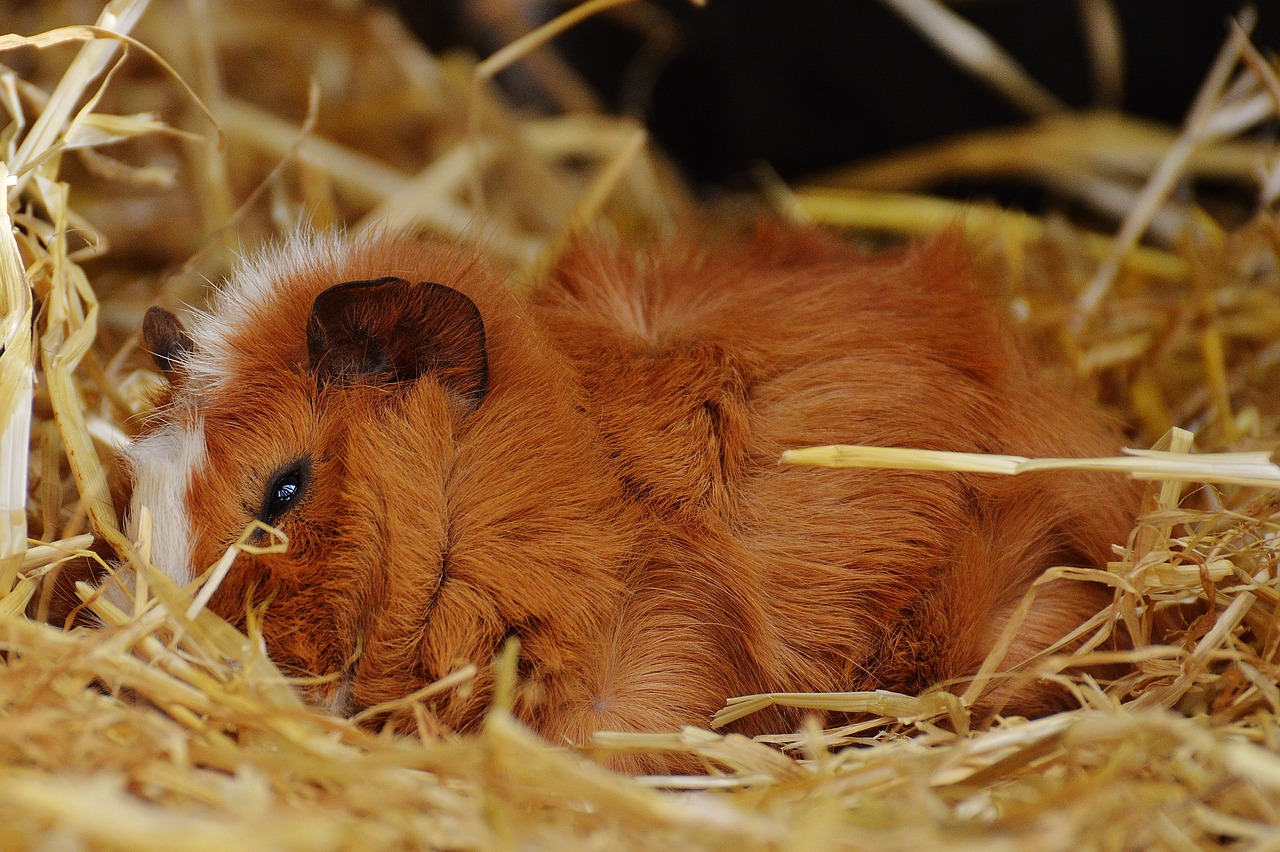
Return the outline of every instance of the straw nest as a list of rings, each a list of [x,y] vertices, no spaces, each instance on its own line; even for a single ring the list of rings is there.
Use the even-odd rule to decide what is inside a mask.
[[[499,69],[517,62],[550,99],[575,104],[565,71],[537,49],[544,30],[483,62],[424,53],[388,15],[355,1],[216,0],[32,3],[0,2],[8,28],[32,35],[0,37],[1,177],[8,192],[0,243],[4,351],[0,358],[0,649],[0,846],[56,848],[440,847],[879,848],[1275,847],[1280,814],[1277,532],[1280,528],[1280,472],[1270,459],[1280,427],[1280,264],[1280,157],[1246,134],[1277,115],[1280,79],[1237,26],[1181,130],[1162,130],[1110,113],[1067,113],[992,45],[933,3],[892,3],[943,44],[977,45],[963,61],[1031,115],[1023,129],[982,135],[847,169],[816,187],[786,187],[762,175],[760,196],[779,212],[880,241],[960,222],[974,235],[982,266],[1046,366],[1123,416],[1139,453],[1091,464],[1125,468],[1151,481],[1146,513],[1106,570],[1065,572],[1114,589],[1113,605],[1081,627],[1079,651],[1039,655],[1018,676],[1054,678],[1076,691],[1079,710],[970,731],[964,705],[988,685],[1000,651],[961,693],[751,696],[731,701],[718,723],[772,702],[869,712],[878,718],[852,728],[781,733],[766,743],[694,728],[663,735],[601,735],[596,749],[668,749],[700,756],[705,775],[630,779],[537,740],[510,719],[501,697],[474,738],[384,735],[303,707],[251,634],[241,635],[203,609],[198,586],[181,590],[152,577],[149,596],[126,614],[78,589],[107,630],[48,625],[94,536],[142,563],[148,543],[123,540],[109,494],[112,460],[159,381],[133,342],[146,305],[198,303],[239,252],[304,220],[322,226],[387,221],[454,238],[478,227],[516,286],[529,286],[571,230],[589,222],[630,239],[655,232],[693,209],[685,191],[629,120],[577,111],[539,118],[514,113],[488,83]],[[1107,232],[916,194],[921,179],[1010,174],[1048,186],[1111,227]],[[952,466],[1003,474],[1063,462],[831,448],[796,453],[795,463]],[[1076,672],[1114,630],[1132,639],[1129,675],[1100,684]],[[1087,4],[1100,79],[1115,79],[1114,22],[1105,2]],[[1246,204],[1211,218],[1194,191],[1201,176],[1236,187]],[[468,688],[467,669],[401,702],[409,713],[433,691]],[[595,0],[582,13],[624,4]]]

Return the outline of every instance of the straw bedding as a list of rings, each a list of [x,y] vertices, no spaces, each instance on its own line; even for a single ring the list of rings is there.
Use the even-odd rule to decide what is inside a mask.
[[[990,684],[997,658],[955,697],[943,693],[746,696],[729,703],[718,723],[774,702],[864,712],[876,718],[850,728],[782,733],[764,743],[692,728],[663,735],[601,734],[596,750],[668,749],[700,756],[705,775],[628,779],[532,737],[506,715],[518,648],[507,649],[504,685],[482,732],[465,740],[433,729],[419,705],[435,691],[468,688],[466,668],[389,708],[421,719],[421,737],[390,736],[305,708],[266,658],[252,623],[243,636],[203,609],[197,588],[180,590],[153,573],[134,612],[125,613],[76,584],[100,540],[145,562],[148,541],[125,542],[110,493],[113,450],[127,440],[159,379],[134,342],[146,306],[197,304],[238,253],[304,221],[359,229],[376,220],[452,237],[476,232],[526,289],[573,229],[589,223],[629,239],[657,233],[694,209],[688,194],[630,121],[598,114],[520,115],[504,104],[489,78],[538,47],[536,37],[484,62],[428,55],[385,13],[356,2],[217,0],[36,3],[7,0],[1,41],[0,100],[8,118],[0,139],[8,201],[0,241],[4,350],[0,357],[0,651],[0,846],[55,848],[762,848],[1272,848],[1280,844],[1280,714],[1277,552],[1280,470],[1270,459],[1280,430],[1280,255],[1280,155],[1246,135],[1280,110],[1280,78],[1237,27],[1181,131],[1157,129],[1116,115],[1061,113],[1002,59],[983,72],[1034,116],[1028,125],[849,168],[812,187],[786,188],[762,173],[760,198],[779,214],[836,226],[869,245],[959,222],[972,234],[983,269],[1048,371],[1092,394],[1130,425],[1131,446],[1155,450],[1101,463],[1150,479],[1146,513],[1105,571],[1064,571],[1114,588],[1113,605],[1080,628],[1078,650],[1040,655],[1015,676],[1055,678],[1076,692],[1081,709],[972,732],[964,705]],[[1114,223],[1107,232],[913,194],[918,176],[988,176],[1004,169],[1052,188]],[[836,448],[798,453],[790,463],[970,468],[1004,476],[1053,462]],[[1097,650],[1113,630],[1132,639],[1128,675],[1098,684],[1072,666],[1117,656]],[[1197,176],[1233,182],[1247,202],[1213,218],[1195,200]],[[75,604],[89,608],[108,629],[62,629]],[[554,91],[563,70],[545,61],[528,65],[533,82]],[[741,216],[735,204],[703,215]]]

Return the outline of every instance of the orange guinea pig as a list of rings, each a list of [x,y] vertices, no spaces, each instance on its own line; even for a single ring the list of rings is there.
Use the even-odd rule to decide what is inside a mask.
[[[267,604],[262,627],[268,652],[288,675],[330,677],[307,698],[342,715],[397,698],[470,662],[480,670],[473,690],[437,696],[429,708],[443,724],[465,730],[479,721],[491,696],[491,659],[509,634],[522,639],[518,716],[554,742],[584,743],[599,729],[651,731],[705,724],[728,697],[750,693],[887,689],[911,693],[976,671],[1031,583],[1050,565],[1099,566],[1126,535],[1138,504],[1133,490],[1109,477],[1048,473],[1012,478],[886,470],[830,470],[781,466],[784,449],[833,442],[1052,456],[1114,455],[1116,440],[1093,412],[1038,380],[1011,334],[975,287],[963,242],[956,236],[869,261],[832,236],[765,224],[748,237],[634,252],[595,240],[573,246],[531,299],[521,302],[476,252],[395,237],[300,236],[243,267],[186,330],[171,313],[151,310],[143,340],[171,380],[170,391],[128,454],[134,485],[131,516],[147,505],[155,517],[154,562],[182,584],[217,559],[255,518],[287,533],[288,552],[240,556],[209,606],[242,624],[247,603]],[[1061,581],[1045,586],[1005,662],[1015,664],[1079,625],[1110,598],[1101,586]],[[1064,700],[1047,685],[1025,684],[997,697],[1005,712],[1044,713]],[[801,712],[775,707],[733,725],[746,735],[795,729]],[[623,765],[634,770],[670,766],[642,757]]]

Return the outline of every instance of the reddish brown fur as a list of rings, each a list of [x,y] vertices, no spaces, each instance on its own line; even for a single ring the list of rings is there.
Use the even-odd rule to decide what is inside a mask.
[[[317,460],[307,496],[280,523],[292,542],[286,555],[243,556],[211,602],[222,615],[242,619],[246,600],[269,601],[264,628],[270,654],[290,673],[348,676],[348,711],[396,698],[469,662],[481,668],[476,690],[440,697],[430,708],[444,724],[464,729],[477,723],[490,696],[489,662],[509,631],[524,642],[519,715],[552,740],[584,743],[598,729],[662,730],[705,724],[728,696],[769,691],[917,690],[974,673],[1031,582],[1050,564],[1100,565],[1125,534],[1136,506],[1133,491],[1109,478],[1067,472],[1007,478],[878,470],[827,470],[779,466],[784,448],[846,443],[1053,456],[1112,455],[1116,441],[1087,409],[1052,392],[1030,373],[1017,345],[975,289],[961,240],[949,237],[907,254],[867,261],[831,237],[766,226],[749,240],[638,255],[594,242],[575,247],[529,305],[516,304],[497,275],[471,254],[383,238],[358,247],[346,265],[292,279],[239,335],[229,382],[202,402],[210,463],[189,488],[198,567],[211,563],[242,532],[274,468],[304,452]],[[454,286],[479,305],[488,340],[490,390],[475,413],[464,416],[430,377],[399,387],[370,384],[319,390],[308,369],[304,330],[314,296],[334,283],[391,275]],[[1100,587],[1060,582],[1043,596],[1008,659],[1016,663],[1082,622],[1108,598]],[[1062,697],[1034,684],[1000,699],[1010,712],[1045,713]],[[799,714],[777,710],[748,717],[734,727],[747,734],[793,730]],[[624,764],[629,769],[671,768],[647,757]],[[332,684],[314,688],[319,699],[338,694]]]

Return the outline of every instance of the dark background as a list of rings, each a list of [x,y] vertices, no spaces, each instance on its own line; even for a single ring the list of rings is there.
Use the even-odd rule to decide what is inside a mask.
[[[940,55],[895,14],[876,0],[711,0],[701,9],[683,0],[653,2],[673,39],[666,45],[645,44],[636,27],[596,17],[552,43],[591,84],[610,108],[642,115],[659,143],[700,187],[738,183],[752,163],[765,160],[789,181],[860,159],[965,131],[1017,122],[1025,117]],[[1116,0],[1127,58],[1123,109],[1176,125],[1182,118],[1228,30],[1228,20],[1243,7],[1239,0]],[[1075,0],[970,0],[952,7],[986,31],[1042,84],[1073,107],[1091,106],[1093,84]],[[507,40],[482,24],[474,3],[451,0],[385,0],[398,8],[413,29],[435,50],[459,45],[485,56]],[[1265,51],[1280,44],[1280,2],[1262,2],[1254,41]],[[528,19],[545,20],[568,5],[525,1]],[[536,107],[539,101],[513,78],[506,81],[514,96]]]

